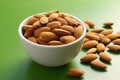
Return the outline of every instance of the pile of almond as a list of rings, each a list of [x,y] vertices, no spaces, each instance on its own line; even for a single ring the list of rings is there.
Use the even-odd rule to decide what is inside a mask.
[[[80,58],[80,61],[83,63],[90,63],[91,66],[102,69],[106,69],[107,67],[107,66],[104,62],[104,61],[109,62],[113,59],[111,57],[107,52],[107,50],[105,53],[105,49],[107,49],[113,51],[117,51],[119,54],[120,50],[120,31],[118,32],[114,32],[111,26],[113,25],[113,22],[105,22],[103,23],[104,27],[108,28],[109,26],[109,29],[97,28],[95,28],[95,26],[94,22],[93,22],[90,20],[86,20],[85,23],[87,31],[84,41],[83,45],[83,49],[87,49],[86,54]],[[68,75],[76,77],[78,77],[82,76],[85,72],[82,70],[75,68],[70,68],[68,71]],[[102,61],[100,60],[101,58],[102,60]],[[112,44],[109,44],[110,43]]]
[[[25,38],[35,43],[45,45],[58,45],[67,44],[72,42],[79,38],[82,35],[83,31],[83,27],[80,22],[76,20],[76,19],[72,17],[67,14],[61,12],[57,10],[53,10],[55,11],[51,11],[41,14],[36,14],[32,16],[32,17],[28,19],[25,25],[23,26],[22,31]]]

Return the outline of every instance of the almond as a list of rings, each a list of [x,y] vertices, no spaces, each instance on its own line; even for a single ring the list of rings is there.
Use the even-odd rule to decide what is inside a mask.
[[[58,40],[59,38],[55,33],[51,32],[41,32],[41,34],[39,36],[40,39],[44,41],[45,41]]]
[[[73,27],[68,25],[64,25],[60,27],[61,29],[66,30],[72,33],[75,31]]]
[[[36,14],[32,16],[36,18],[39,19],[44,16],[46,15],[43,14]]]
[[[109,30],[105,30],[101,32],[103,35],[107,35],[112,33],[114,31],[111,29],[107,29]]]
[[[90,28],[88,24],[86,22],[85,24],[85,25],[87,32]]]
[[[101,43],[106,44],[108,44],[111,40],[102,34],[98,34],[98,35],[100,39]]]
[[[117,39],[113,40],[113,43],[119,45],[120,45],[120,39]]]
[[[54,29],[51,31],[60,36],[66,35],[70,35],[72,33],[66,30],[60,29]]]
[[[96,48],[97,48],[98,53],[99,52],[103,52],[105,49],[105,47],[103,43],[99,43]]]
[[[102,24],[105,26],[112,26],[113,24],[113,22],[107,21]]]
[[[60,37],[60,41],[67,44],[68,43],[72,42],[76,40],[74,36],[68,35],[70,36],[64,36]]]
[[[58,41],[52,40],[54,41],[49,41],[48,44],[51,45],[60,45],[64,44],[60,41]]]
[[[85,53],[90,54],[96,53],[97,49],[95,48],[91,48]]]
[[[28,36],[28,40],[30,40],[32,42],[37,43],[37,39],[33,36],[29,37]]]
[[[106,37],[112,40],[117,39],[119,37],[118,34],[108,34]]]
[[[32,17],[28,19],[26,24],[31,25],[35,22],[39,20],[40,19],[34,18],[36,17]]]
[[[53,10],[48,12],[47,11],[46,16],[52,15],[50,14],[54,13],[58,13],[60,11],[56,10]]]
[[[49,22],[47,25],[47,26],[53,28],[51,29],[60,28],[61,24],[59,21],[51,21],[53,22]]]
[[[103,31],[105,29],[99,28],[95,28],[97,29],[92,29],[91,32],[99,33]]]
[[[78,77],[79,77],[83,75],[84,75],[85,72],[82,70],[75,68],[70,68],[67,73],[69,76]]]
[[[86,23],[91,27],[94,27],[95,26],[94,22],[90,20],[83,21]]]
[[[110,56],[106,53],[104,52],[100,52],[99,54],[100,58],[101,58],[106,61],[108,61],[108,62],[112,60]]]
[[[40,33],[46,31],[50,32],[51,30],[51,28],[49,27],[43,27],[36,29],[34,32],[34,36],[37,37],[38,37]]]
[[[87,38],[91,40],[94,40],[99,41],[100,39],[97,35],[89,33],[87,33],[86,35],[86,39]]]
[[[79,26],[74,28],[75,29],[74,34],[75,38],[77,39],[82,35],[84,30],[82,26]]]
[[[48,41],[41,40],[40,38],[37,38],[37,42],[40,44],[44,45],[48,45]]]
[[[60,22],[62,26],[63,25],[68,25],[68,22],[63,18],[57,18],[56,20]]]
[[[98,55],[96,54],[89,54],[84,56],[79,60],[82,62],[89,62],[94,60],[98,58]]]
[[[84,43],[88,41],[89,41],[89,39],[85,37],[84,39]]]
[[[33,26],[36,27],[41,27],[42,26],[40,22],[38,21],[37,20],[34,24],[33,22]]]
[[[34,26],[31,25],[24,25],[22,28],[22,32],[24,33],[30,28]]]
[[[97,60],[93,60],[92,62],[91,60],[91,65],[97,68],[99,68],[104,69],[108,67],[102,62]]]
[[[120,51],[120,45],[109,45],[108,48],[112,51]]]
[[[48,18],[50,22],[51,21],[56,20],[58,17],[58,13],[54,13],[50,14]]]
[[[79,24],[80,23],[76,20],[70,17],[64,17],[67,21],[69,24],[69,25],[74,26],[78,26]]]
[[[95,47],[99,44],[98,43],[96,40],[92,40],[88,41],[83,44],[83,48],[87,48],[87,49]]]
[[[42,17],[41,17],[39,21],[40,21],[41,24],[47,24],[49,22],[48,17],[44,16]]]

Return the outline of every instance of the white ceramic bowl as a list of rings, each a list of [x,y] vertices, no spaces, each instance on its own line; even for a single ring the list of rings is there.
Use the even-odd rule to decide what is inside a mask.
[[[75,58],[79,53],[82,46],[82,43],[85,36],[86,30],[85,26],[83,22],[83,21],[76,17],[72,15],[68,15],[79,21],[83,27],[84,29],[84,31],[81,37],[75,41],[68,44],[54,46],[44,45],[37,44],[30,41],[25,38],[22,33],[22,28],[23,26],[30,17],[33,17],[31,16],[22,21],[20,25],[19,24],[19,29],[18,31],[23,47],[26,52],[32,59],[33,60],[38,63],[45,66],[52,67],[56,67],[61,66],[68,63],[69,62]]]

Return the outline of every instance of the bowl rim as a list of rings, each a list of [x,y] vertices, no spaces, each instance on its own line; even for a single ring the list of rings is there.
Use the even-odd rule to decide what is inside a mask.
[[[82,26],[84,31],[83,32],[82,34],[79,38],[72,42],[67,44],[59,45],[52,45],[54,46],[50,45],[44,45],[35,43],[30,41],[24,37],[22,33],[22,29],[23,25],[27,22],[28,19],[34,16],[35,15],[30,16],[26,18],[19,24],[18,31],[19,36],[27,42],[33,45],[40,47],[47,47],[51,48],[60,47],[64,47],[74,44],[78,42],[84,38],[86,33],[86,28],[84,22],[79,18],[71,14],[65,13],[66,14],[80,22]],[[47,12],[42,12],[44,13],[36,13],[39,14],[44,14]]]

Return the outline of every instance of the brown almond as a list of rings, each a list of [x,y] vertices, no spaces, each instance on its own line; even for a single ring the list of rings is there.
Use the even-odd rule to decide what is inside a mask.
[[[113,25],[113,22],[107,21],[103,23],[103,25],[109,27]]]
[[[91,40],[94,40],[99,41],[100,39],[97,35],[88,33],[86,34],[86,38],[87,38]]]
[[[45,41],[58,40],[59,38],[55,33],[51,32],[41,32],[39,36],[40,39],[44,41]]]
[[[89,41],[89,39],[85,37],[84,39],[84,43],[88,41]]]
[[[106,44],[108,44],[111,40],[102,34],[98,34],[98,35],[100,39],[101,43]]]
[[[86,23],[91,27],[94,27],[95,26],[94,22],[90,20],[83,21]]]
[[[50,14],[48,18],[50,22],[51,21],[56,20],[58,17],[58,13],[54,13]]]
[[[33,36],[26,38],[32,42],[37,43],[37,39]]]
[[[62,26],[63,25],[68,25],[68,22],[63,18],[57,18],[56,20],[60,22]]]
[[[41,24],[47,24],[49,22],[48,17],[44,16],[42,17],[41,17],[39,21],[40,21]]]
[[[108,62],[112,60],[110,56],[106,53],[104,52],[100,52],[99,54],[100,58],[101,58],[106,61],[108,61]]]
[[[75,29],[74,34],[75,38],[77,39],[82,35],[84,30],[82,26],[79,26],[74,28]]]
[[[120,39],[117,39],[113,40],[113,43],[119,45],[120,45]]]
[[[75,31],[73,27],[68,25],[64,25],[60,27],[61,29],[66,30],[72,33]]]
[[[96,47],[98,52],[103,52],[105,49],[105,45],[103,43],[99,43]]]
[[[38,21],[37,20],[34,24],[33,22],[33,26],[36,27],[41,27],[42,26],[40,22]]]
[[[67,73],[69,76],[78,77],[79,77],[83,75],[84,75],[85,72],[82,70],[75,68],[70,68]]]
[[[91,65],[97,68],[99,68],[104,69],[108,67],[102,62],[97,60],[93,60],[92,62],[91,60]]]
[[[97,29],[92,29],[91,32],[99,33],[103,31],[105,29],[101,28],[95,28]]]
[[[32,17],[28,19],[26,24],[31,25],[35,22],[39,20],[40,19],[34,18],[36,17]]]
[[[37,38],[37,42],[40,44],[44,45],[48,45],[48,41],[41,40],[40,38]]]
[[[72,34],[72,33],[66,30],[60,29],[54,29],[51,31],[60,36],[66,35],[68,35]]]
[[[56,10],[53,10],[48,12],[47,11],[46,16],[52,15],[50,14],[54,13],[58,13],[60,11]]]
[[[118,34],[119,35],[120,35],[120,31],[116,33]]]
[[[32,16],[36,18],[39,19],[44,16],[46,15],[42,14],[39,13]]]
[[[120,51],[120,45],[109,45],[108,48],[112,51]]]
[[[87,54],[91,54],[96,53],[97,49],[95,48],[92,48],[88,49],[89,50],[85,53]]]
[[[36,29],[34,32],[34,36],[37,37],[38,37],[40,33],[46,31],[50,32],[51,30],[51,28],[49,27],[43,27]]]
[[[86,22],[85,24],[85,25],[87,32],[90,28],[88,24]]]
[[[94,60],[98,58],[98,55],[96,54],[89,54],[84,56],[79,60],[82,62],[89,62]]]
[[[60,45],[64,44],[60,41],[58,41],[52,40],[54,41],[49,41],[48,44],[51,45]]]
[[[67,21],[69,24],[69,25],[74,26],[78,26],[79,24],[80,23],[76,20],[70,17],[64,17]]]
[[[31,25],[24,25],[22,28],[22,32],[24,33],[30,28],[34,26]]]
[[[87,48],[87,49],[95,47],[98,45],[98,41],[94,40],[89,40],[91,41],[88,41],[83,44],[83,48]]]
[[[106,37],[112,40],[117,39],[119,37],[118,34],[108,34]]]
[[[111,29],[107,29],[109,30],[105,30],[101,32],[101,34],[106,35],[110,34],[114,31]]]
[[[60,28],[61,24],[59,21],[51,21],[53,22],[49,22],[47,25],[47,26],[53,28],[51,29]]]
[[[68,35],[69,36],[64,36],[60,37],[60,41],[67,44],[68,43],[70,43],[76,40],[74,36]]]

